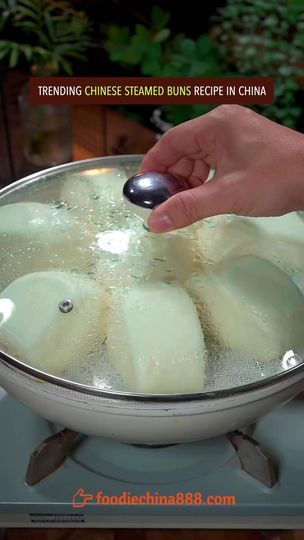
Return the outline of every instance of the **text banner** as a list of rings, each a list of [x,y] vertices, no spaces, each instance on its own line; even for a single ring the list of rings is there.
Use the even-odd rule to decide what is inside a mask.
[[[157,78],[153,77],[111,78],[61,77],[35,77],[30,79],[30,99],[33,104],[83,104],[122,105],[203,104],[271,104],[274,100],[274,80],[270,77],[236,77],[214,78]]]

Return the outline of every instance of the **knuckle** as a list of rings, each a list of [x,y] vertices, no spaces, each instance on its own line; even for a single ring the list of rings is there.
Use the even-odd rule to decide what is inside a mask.
[[[162,134],[160,139],[161,141],[165,141],[165,143],[171,142],[172,138],[174,135],[174,133],[175,127],[171,127],[173,128],[169,128],[166,132]]]
[[[169,137],[170,139],[171,137],[171,132],[170,134],[171,129],[168,130],[162,134],[161,135],[159,139],[161,141],[167,141]]]
[[[251,111],[245,107],[235,104],[223,104],[218,107],[214,110],[216,113],[217,117],[221,120],[228,121],[232,121],[236,118],[238,118],[245,114],[247,110]]]
[[[227,136],[227,129],[231,133],[235,133],[236,129],[245,129],[247,125],[255,119],[253,117],[259,116],[254,112],[250,108],[235,104],[224,104],[211,111],[211,115],[213,112],[213,120],[215,124],[215,128],[218,136],[222,136],[224,132]]]

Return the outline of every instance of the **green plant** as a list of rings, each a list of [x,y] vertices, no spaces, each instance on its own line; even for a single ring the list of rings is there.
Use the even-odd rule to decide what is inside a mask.
[[[88,18],[84,13],[73,8],[70,2],[55,0],[0,0],[0,10],[1,14],[0,25],[0,60],[6,60],[10,68],[25,64],[30,66],[32,73],[40,75],[73,74],[73,60],[85,60],[85,52],[90,43],[90,26]]]
[[[165,77],[195,77],[222,76],[223,67],[218,51],[212,40],[205,34],[200,36],[195,40],[189,38],[182,34],[173,35],[169,27],[170,14],[155,6],[152,11],[150,24],[146,26],[142,24],[136,24],[134,29],[112,25],[105,30],[106,34],[105,48],[108,52],[110,60],[118,63],[126,69],[138,67],[143,75]],[[210,105],[190,105],[188,106],[163,106],[168,120],[176,124],[197,116],[211,109]]]
[[[275,80],[275,104],[264,107],[254,107],[266,116],[292,128],[299,127],[303,114],[303,109],[300,105],[301,86],[304,81],[304,0],[228,0],[227,5],[218,10],[212,34],[218,44],[221,57],[225,60],[227,65],[234,65],[239,75],[248,76],[273,76]],[[303,103],[303,93],[301,97]]]
[[[227,4],[217,12],[213,19],[210,32],[192,40],[183,34],[173,35],[169,25],[170,15],[158,7],[153,8],[150,25],[137,24],[131,31],[128,27],[110,26],[106,31],[105,47],[111,61],[120,63],[125,69],[136,68],[144,75],[152,76],[185,77],[194,76],[198,77],[239,75],[248,76],[273,76],[275,80],[275,103],[271,105],[252,107],[259,112],[272,119],[290,127],[300,127],[303,116],[303,99],[304,75],[304,0],[227,0]],[[212,107],[208,105],[176,106],[163,106],[168,120],[176,124],[207,112]]]

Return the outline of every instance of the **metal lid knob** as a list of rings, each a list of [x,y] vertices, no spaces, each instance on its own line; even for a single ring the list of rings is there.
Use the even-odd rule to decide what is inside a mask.
[[[128,179],[123,188],[123,195],[133,213],[143,220],[147,224],[148,219],[153,209],[160,205],[174,195],[189,188],[185,180],[179,177],[166,173],[151,171],[137,174]]]

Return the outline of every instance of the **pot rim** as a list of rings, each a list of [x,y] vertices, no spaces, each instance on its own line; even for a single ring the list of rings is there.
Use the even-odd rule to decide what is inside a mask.
[[[118,391],[102,390],[94,386],[87,385],[56,376],[42,371],[29,365],[0,349],[0,361],[30,376],[75,392],[111,399],[144,402],[187,402],[191,401],[224,399],[228,397],[232,397],[264,388],[283,381],[302,373],[304,378],[304,359],[301,358],[301,363],[277,374],[252,383],[223,390],[217,390],[213,392],[179,393],[181,394],[159,394],[137,393]],[[124,162],[141,161],[144,155],[140,154],[128,154],[126,155],[108,156],[76,161],[48,168],[29,175],[6,186],[0,190],[0,199],[7,194],[10,193],[23,186],[29,184],[38,180],[43,181],[46,176],[55,174],[66,171],[80,170],[87,165],[93,166],[99,166],[105,164],[117,165],[117,161],[124,160]]]

